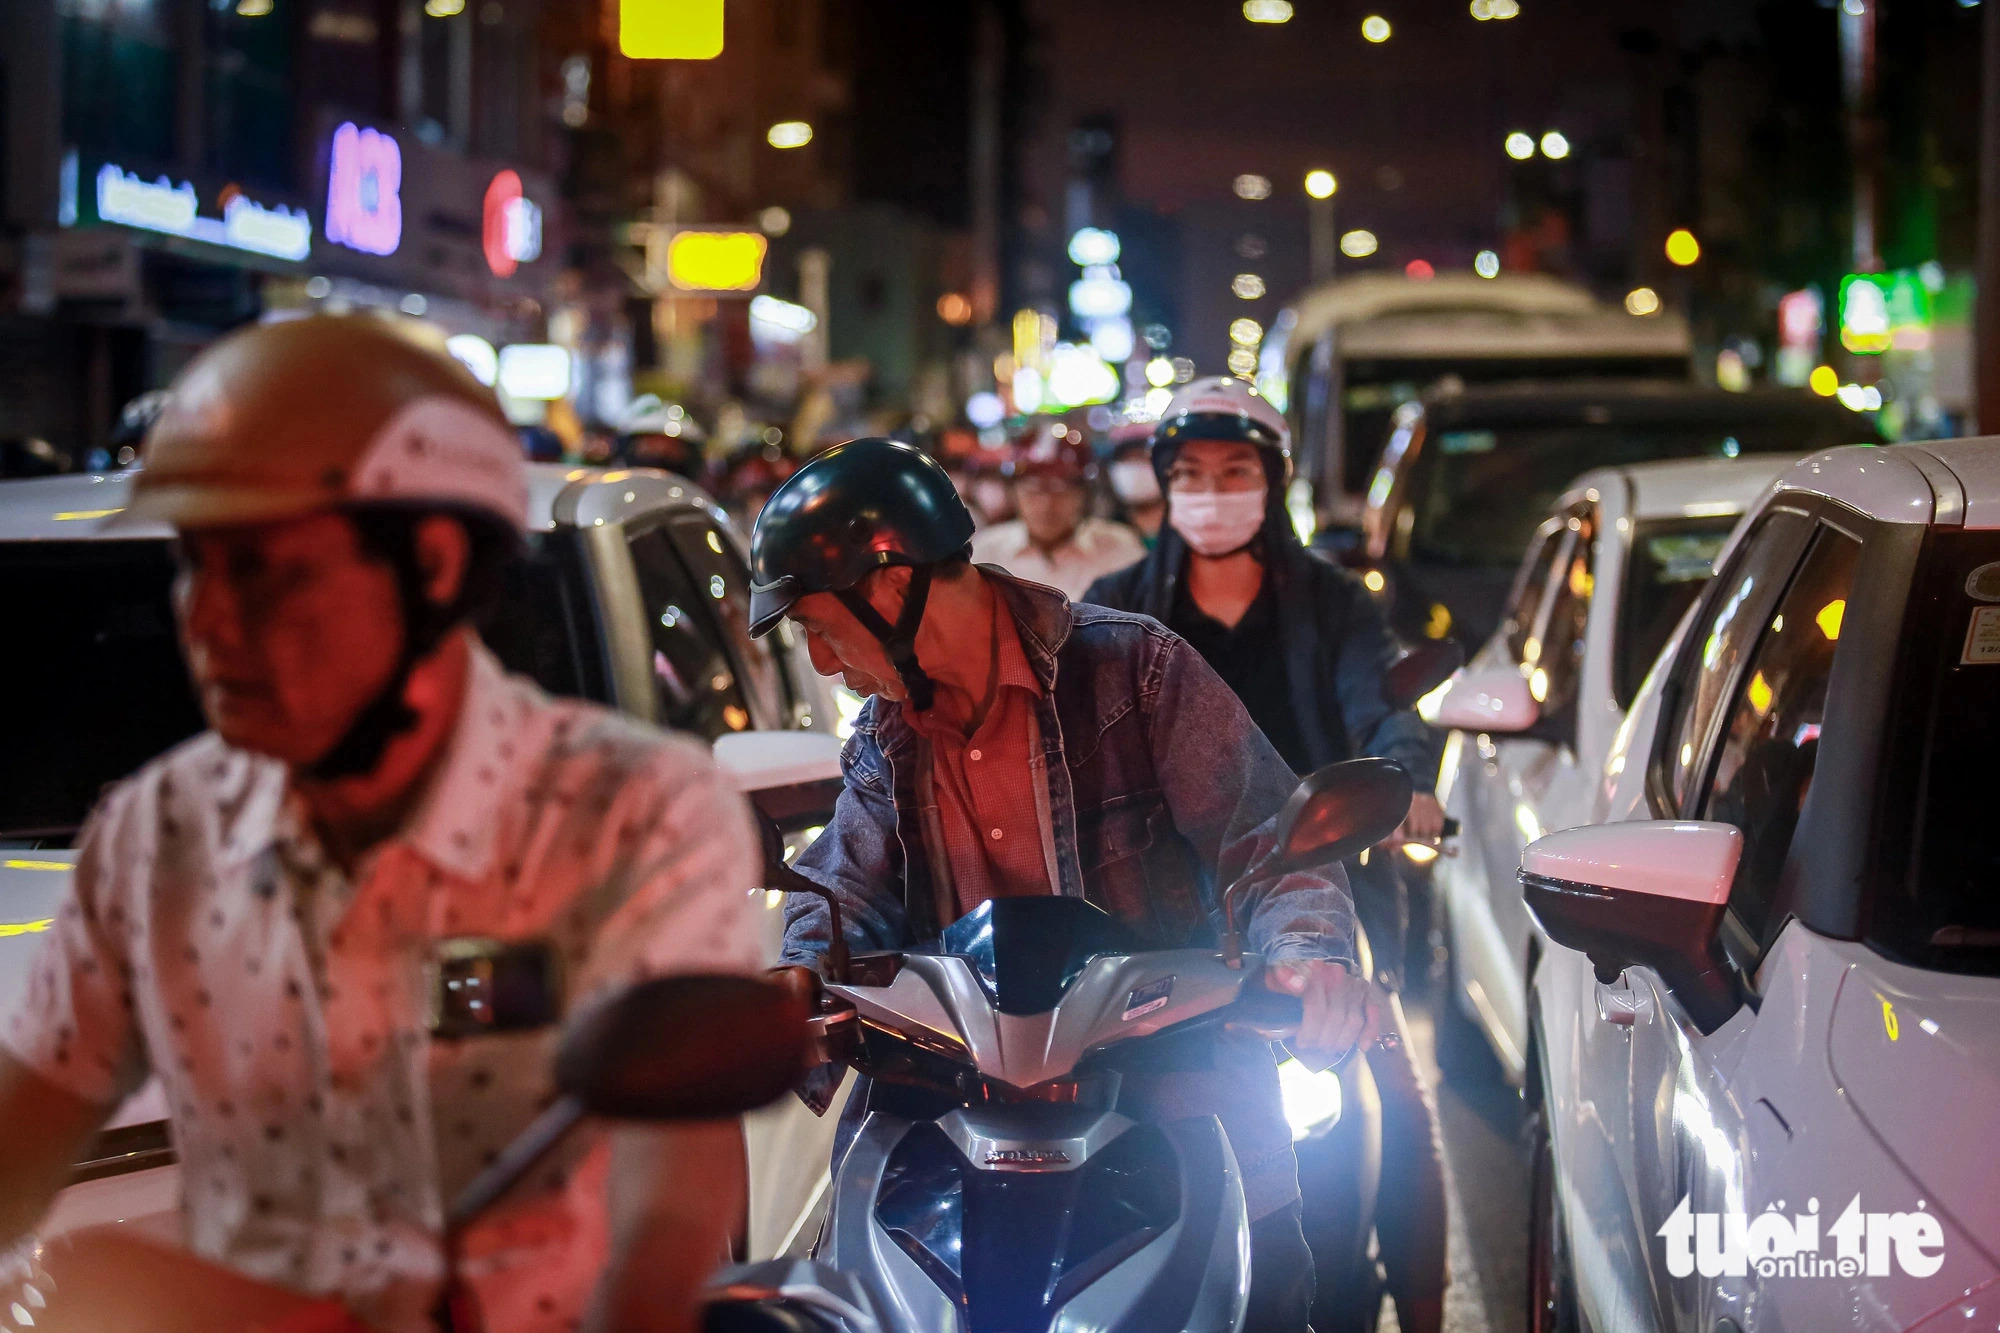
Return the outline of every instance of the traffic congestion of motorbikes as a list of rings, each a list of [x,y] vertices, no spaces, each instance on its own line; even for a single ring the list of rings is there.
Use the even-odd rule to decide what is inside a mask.
[[[1453,341],[1514,299],[1504,279],[1433,321],[1430,360],[1343,412],[1339,362],[1294,328],[1288,410],[1239,376],[1186,376],[1148,416],[1020,415],[990,444],[914,430],[706,462],[656,401],[596,460],[541,461],[460,364],[363,315],[260,323],[215,343],[144,409],[129,467],[0,483],[0,554],[25,660],[0,813],[9,924],[0,928],[0,1328],[96,1330],[695,1329],[837,1333],[1434,1330],[1449,1326],[1448,1193],[1434,1079],[1404,1000],[1422,998],[1439,1059],[1494,1063],[1526,1114],[1525,1326],[1536,1330],[1980,1328],[2000,1314],[1992,1097],[2000,1071],[2000,925],[1985,827],[2000,645],[2000,447],[1975,438],[1884,446],[1867,416],[1801,390],[1707,390],[1638,317],[1587,307],[1514,379]],[[1305,433],[1351,484],[1311,491],[1294,465]]]

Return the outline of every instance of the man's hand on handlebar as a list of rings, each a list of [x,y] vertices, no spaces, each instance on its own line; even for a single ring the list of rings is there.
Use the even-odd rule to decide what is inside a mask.
[[[1316,1070],[1332,1067],[1377,1040],[1382,1028],[1382,1006],[1373,986],[1365,978],[1354,975],[1342,964],[1320,959],[1273,965],[1263,975],[1268,989],[1300,998],[1304,1012],[1297,1034],[1286,1042],[1300,1062]]]

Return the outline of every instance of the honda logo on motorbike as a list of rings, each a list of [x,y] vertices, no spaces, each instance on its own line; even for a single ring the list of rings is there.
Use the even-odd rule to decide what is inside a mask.
[[[1067,1166],[1072,1159],[1066,1152],[1056,1149],[998,1149],[987,1152],[984,1163],[991,1167],[1007,1167],[1032,1168],[1046,1166]]]

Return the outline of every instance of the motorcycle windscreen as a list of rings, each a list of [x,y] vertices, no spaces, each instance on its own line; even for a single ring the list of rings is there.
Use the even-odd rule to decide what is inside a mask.
[[[968,1333],[1040,1333],[1067,1302],[1172,1227],[1180,1217],[1182,1165],[1174,1147],[1156,1126],[1132,1127],[1075,1171],[1011,1172],[973,1169],[935,1124],[919,1124],[896,1146],[884,1174],[875,1217],[890,1237],[965,1314]],[[1220,1160],[1194,1164],[1195,1170],[1223,1171]]]
[[[1000,1012],[1012,1015],[1040,1014],[1052,1010],[1091,959],[1103,954],[1127,954],[1142,947],[1131,931],[1098,908],[1080,899],[1056,897],[990,899],[946,928],[934,952],[968,959]]]

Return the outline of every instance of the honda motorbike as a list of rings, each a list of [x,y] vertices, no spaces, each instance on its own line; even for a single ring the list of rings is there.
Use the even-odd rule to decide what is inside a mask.
[[[1209,1115],[1161,1123],[1132,1116],[1120,1093],[1128,1080],[1186,1069],[1215,1069],[1214,1044],[1234,1030],[1266,1041],[1290,1035],[1300,1019],[1300,1001],[1265,987],[1261,961],[1240,948],[1238,892],[1224,893],[1219,948],[1148,950],[1099,909],[1073,898],[1006,899],[982,904],[927,947],[851,957],[831,951],[820,1006],[824,1054],[870,1079],[864,1111],[835,1172],[829,1218],[810,1260],[780,1260],[733,1269],[720,1279],[708,1326],[717,1330],[813,1330],[817,1333],[1162,1333],[1166,1330],[1231,1333],[1241,1327],[1249,1286],[1249,1223],[1236,1156],[1219,1120]],[[1405,773],[1384,760],[1337,764],[1305,780],[1279,819],[1277,848],[1259,874],[1340,860],[1387,837],[1403,820],[1412,792]],[[795,875],[780,887],[821,895],[835,914],[831,938],[841,940],[837,902]]]

